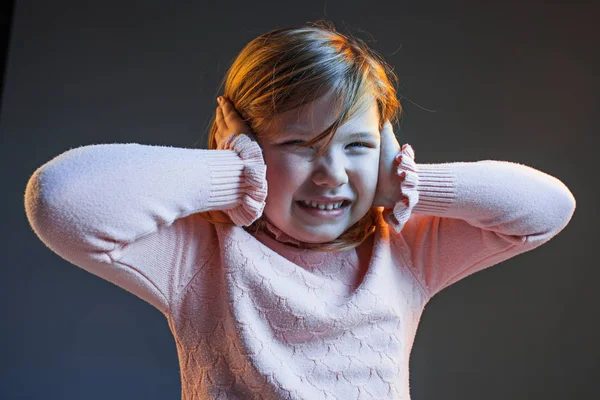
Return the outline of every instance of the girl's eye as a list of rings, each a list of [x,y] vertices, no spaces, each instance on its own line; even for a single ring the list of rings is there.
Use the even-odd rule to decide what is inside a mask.
[[[366,143],[360,142],[354,142],[349,145],[351,147],[369,147]],[[354,145],[359,145],[357,146],[352,146]]]
[[[370,147],[367,143],[361,142],[354,142],[348,145],[350,147]],[[295,141],[290,141],[282,143],[282,145],[292,145],[302,143],[302,141],[300,140],[293,140]]]
[[[290,141],[282,143],[281,145],[290,145],[300,143],[302,143],[302,141],[298,140],[293,140],[295,141]]]

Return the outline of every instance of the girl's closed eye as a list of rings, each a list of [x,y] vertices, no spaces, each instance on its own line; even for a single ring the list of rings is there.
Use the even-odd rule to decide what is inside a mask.
[[[370,148],[375,147],[375,146],[368,144],[370,143],[360,142],[354,142],[347,145],[350,147],[363,147]],[[295,145],[303,143],[303,141],[299,140],[292,140],[294,141],[290,141],[286,142],[280,144],[284,146],[291,145]]]
[[[354,147],[374,147],[370,145],[370,144],[362,142],[354,142],[349,145],[349,146]],[[354,145],[359,145],[357,146],[352,146]]]
[[[284,146],[286,145],[289,145],[302,143],[302,141],[298,140],[293,140],[295,141],[290,141],[279,144]]]

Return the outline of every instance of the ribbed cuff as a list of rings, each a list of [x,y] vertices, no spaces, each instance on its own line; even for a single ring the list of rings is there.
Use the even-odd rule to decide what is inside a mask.
[[[456,180],[455,173],[450,164],[415,164],[415,152],[409,144],[404,144],[401,149],[402,156],[395,175],[405,175],[400,184],[402,197],[392,208],[383,210],[383,217],[398,234],[409,219],[412,213],[430,214],[439,215],[445,212],[453,202],[456,197]]]
[[[233,150],[229,152],[219,152],[218,156],[212,157],[209,161],[209,167],[211,178],[212,189],[209,201],[209,207],[216,209],[223,209],[223,204],[232,204],[232,208],[224,210],[235,224],[239,226],[248,226],[261,216],[265,205],[267,194],[266,167],[260,146],[246,135],[242,133],[230,135],[222,140],[216,147],[220,150]]]
[[[417,189],[419,196],[419,200],[413,209],[413,212],[423,214],[442,215],[454,202],[456,198],[456,178],[454,170],[450,164],[415,164],[419,178]]]

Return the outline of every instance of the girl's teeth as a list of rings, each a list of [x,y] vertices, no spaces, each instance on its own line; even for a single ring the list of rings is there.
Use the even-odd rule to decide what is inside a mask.
[[[343,200],[342,202],[326,205],[318,204],[316,203],[303,201],[302,203],[309,207],[316,208],[323,210],[329,210],[336,209],[341,207],[343,203]]]

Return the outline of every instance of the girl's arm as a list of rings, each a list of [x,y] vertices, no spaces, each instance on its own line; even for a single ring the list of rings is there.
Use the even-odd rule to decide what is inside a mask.
[[[197,265],[190,261],[192,257],[208,258],[216,247],[214,228],[195,213],[214,210],[225,210],[237,225],[249,225],[262,214],[267,192],[264,163],[260,146],[243,134],[229,136],[222,150],[205,150],[135,144],[102,144],[85,146],[66,151],[37,169],[28,181],[25,192],[25,208],[28,219],[37,236],[54,252],[66,260],[131,292],[155,306],[164,313],[168,311],[171,301],[191,278]]]
[[[427,295],[431,297],[446,287],[469,275],[542,245],[560,232],[570,221],[576,206],[575,198],[567,187],[557,178],[528,166],[512,162],[488,160],[475,162],[461,162],[438,164],[415,164],[413,150],[409,146],[403,149],[403,158],[397,173],[405,172],[406,177],[402,185],[405,196],[404,202],[399,201],[394,209],[384,212],[385,218],[396,228],[402,228],[395,241]],[[412,217],[406,217],[412,212]]]

